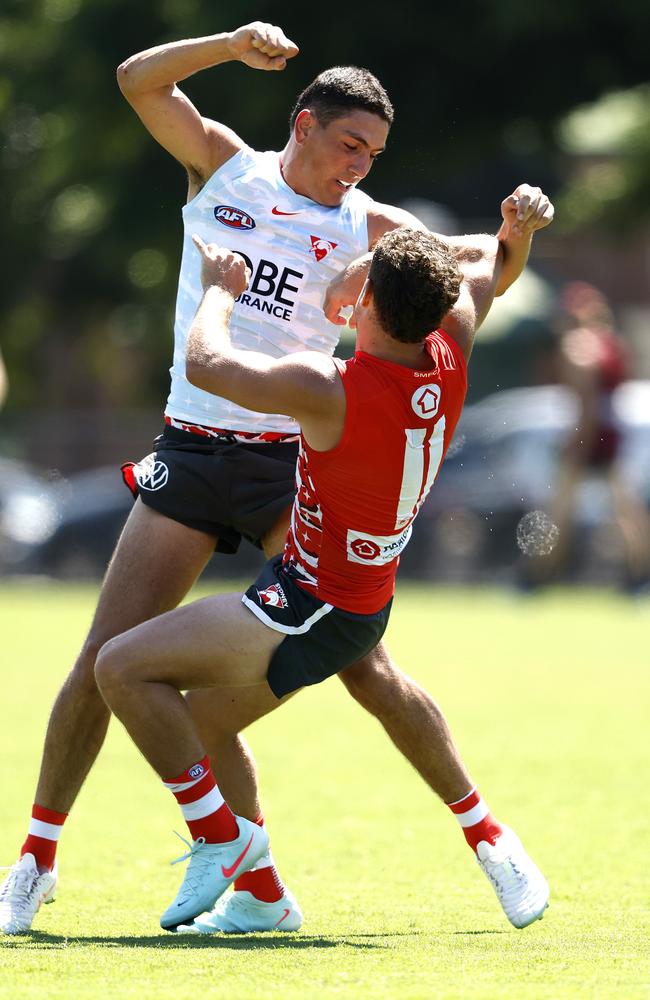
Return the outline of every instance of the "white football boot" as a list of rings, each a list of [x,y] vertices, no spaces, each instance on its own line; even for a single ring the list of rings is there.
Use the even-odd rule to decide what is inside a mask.
[[[8,875],[0,888],[0,932],[7,934],[17,934],[29,931],[35,916],[42,903],[49,903],[54,901],[57,880],[57,866],[50,872],[39,872],[34,855],[27,852],[21,859],[10,868]]]
[[[240,833],[235,840],[224,843],[209,844],[201,837],[191,844],[184,840],[190,850],[171,864],[189,859],[189,864],[182,884],[176,897],[161,917],[160,924],[163,929],[175,931],[179,925],[191,923],[198,915],[211,908],[234,880],[252,867],[268,851],[269,839],[264,829],[242,817],[235,816]]]
[[[488,878],[492,885],[507,917],[514,927],[523,928],[537,920],[542,918],[549,901],[549,887],[542,873],[526,853],[519,839],[512,830],[505,826],[495,845],[483,840],[477,845],[477,862]]]
[[[303,915],[293,894],[285,888],[281,899],[273,902],[267,902],[256,899],[249,891],[235,891],[221,898],[211,912],[198,916],[191,925],[182,925],[177,928],[179,933],[198,934],[231,933],[247,933],[274,930],[288,932],[295,932],[302,926]]]

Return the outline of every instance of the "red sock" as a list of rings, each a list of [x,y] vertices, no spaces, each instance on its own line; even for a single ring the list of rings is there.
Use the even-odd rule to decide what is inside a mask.
[[[180,806],[193,840],[203,837],[207,843],[220,843],[235,840],[239,834],[238,826],[234,815],[224,800],[218,787],[210,766],[209,758],[205,756],[201,761],[191,766],[178,776],[164,780],[164,784],[174,795]]]
[[[494,844],[502,832],[502,828],[489,811],[487,805],[474,787],[466,796],[455,802],[447,804],[462,827],[466,841],[475,852],[480,841],[485,841]]]
[[[233,886],[234,891],[249,891],[258,901],[273,902],[280,900],[284,895],[284,888],[274,864],[270,849],[257,863],[253,869],[243,874],[236,879]],[[255,821],[259,826],[264,827],[264,817],[260,815]]]
[[[61,831],[68,814],[59,812],[34,804],[32,810],[32,816],[29,826],[28,835],[21,849],[20,858],[29,852],[34,856],[38,867],[52,870],[55,863],[57,846]]]

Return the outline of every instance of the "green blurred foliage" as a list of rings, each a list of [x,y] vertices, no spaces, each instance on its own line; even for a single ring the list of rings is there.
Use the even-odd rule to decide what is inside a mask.
[[[160,42],[233,28],[256,18],[277,21],[302,49],[285,72],[267,77],[232,63],[193,77],[184,87],[204,114],[222,120],[259,148],[280,148],[286,139],[288,114],[296,94],[326,65],[351,62],[368,66],[383,80],[398,110],[389,150],[365,187],[376,197],[393,202],[416,195],[448,203],[462,218],[491,215],[502,195],[523,177],[557,191],[559,158],[554,129],[559,118],[576,105],[646,80],[650,9],[645,0],[569,0],[526,5],[517,0],[466,0],[447,6],[379,1],[347,7],[242,0],[227,7],[198,0],[163,0],[157,5],[131,0],[4,0],[0,21],[0,114],[4,203],[0,223],[4,251],[1,340],[11,382],[8,407],[114,406],[161,403],[166,394],[176,271],[180,248],[180,210],[186,187],[182,169],[152,141],[117,89],[114,69],[127,55]],[[649,215],[647,130],[638,137],[643,146],[636,212]]]
[[[562,148],[573,157],[573,171],[558,201],[558,211],[561,229],[570,232],[599,226],[623,235],[648,218],[650,202],[650,83],[634,88],[610,93],[592,104],[576,108],[561,123],[559,137]]]

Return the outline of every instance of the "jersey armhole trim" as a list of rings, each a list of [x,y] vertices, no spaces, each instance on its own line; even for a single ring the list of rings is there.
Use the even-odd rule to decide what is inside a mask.
[[[334,363],[342,383],[345,394],[346,402],[346,410],[343,430],[340,438],[337,444],[327,451],[319,451],[312,448],[305,439],[303,434],[303,440],[310,455],[331,457],[339,454],[347,445],[350,438],[356,415],[356,409],[346,383],[345,375],[347,370],[347,363],[339,358],[332,356],[332,360]],[[355,359],[349,359],[353,362]]]
[[[234,153],[219,167],[212,173],[203,186],[191,200],[184,203],[181,210],[184,216],[185,210],[200,204],[202,198],[212,187],[214,179],[223,171],[232,165],[235,158],[241,157],[245,154],[254,154],[255,152],[249,145],[245,143],[242,147]]]

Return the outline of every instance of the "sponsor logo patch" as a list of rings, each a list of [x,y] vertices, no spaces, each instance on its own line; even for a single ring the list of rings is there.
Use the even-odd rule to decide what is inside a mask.
[[[286,266],[282,268],[272,260],[262,258],[256,263],[242,251],[238,250],[253,274],[248,288],[236,300],[238,304],[257,310],[260,314],[267,314],[288,322],[290,321],[300,292],[304,274]]]
[[[384,536],[376,536],[361,532],[348,529],[347,536],[347,559],[351,562],[368,565],[386,565],[399,556],[408,543],[413,527],[409,524],[407,528],[399,534],[395,534]]]
[[[381,551],[380,547],[376,543],[366,539],[356,539],[350,543],[351,550],[361,561],[369,561],[377,558]]]
[[[274,607],[286,608],[288,605],[288,601],[284,592],[279,584],[274,584],[269,587],[261,591],[257,590],[263,605],[268,605]]]
[[[195,779],[201,777],[205,772],[205,768],[199,762],[188,770],[189,777]]]
[[[338,244],[321,238],[316,236],[310,235],[311,247],[309,252],[314,254],[316,261],[319,262],[338,246]]]
[[[441,389],[439,385],[434,384],[423,386],[419,386],[412,395],[411,402],[412,408],[416,415],[423,419],[429,419],[434,417],[438,412],[441,395]]]
[[[140,489],[151,491],[155,491],[162,488],[167,484],[169,477],[169,470],[166,464],[160,460],[156,460],[155,454],[151,454],[144,459],[138,464],[134,466],[133,470],[135,478]]]
[[[217,221],[230,228],[240,230],[251,230],[255,228],[256,224],[253,218],[243,211],[233,206],[219,205],[214,208],[214,216]]]
[[[300,211],[296,212],[289,211],[289,212],[281,210],[276,206],[271,209],[271,213],[276,216],[294,216],[301,213]]]

